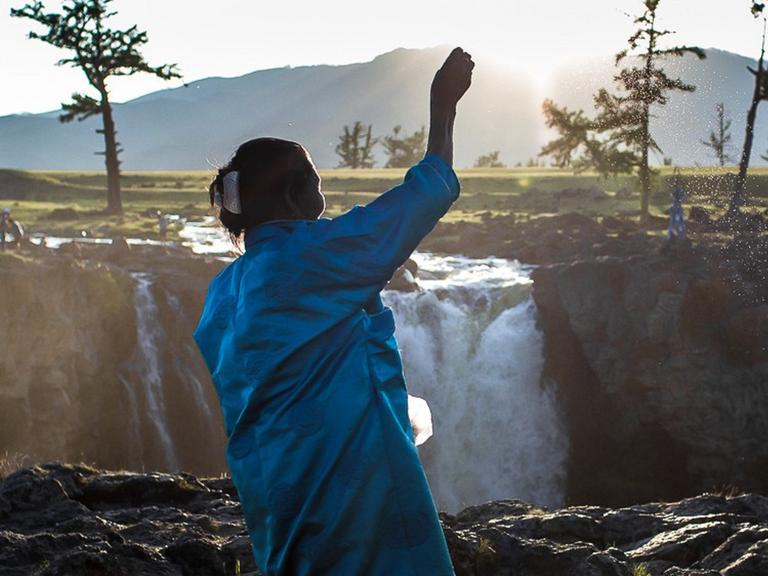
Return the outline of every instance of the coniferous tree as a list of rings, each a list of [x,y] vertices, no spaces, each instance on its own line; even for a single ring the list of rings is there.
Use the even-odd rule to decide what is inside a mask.
[[[148,41],[146,32],[138,30],[136,25],[123,30],[110,28],[106,21],[117,12],[110,12],[108,7],[112,0],[70,0],[62,5],[60,13],[46,12],[43,3],[38,1],[11,10],[11,16],[31,19],[46,27],[43,33],[29,32],[29,37],[72,52],[71,56],[59,60],[56,65],[68,65],[82,70],[91,86],[98,94],[97,99],[85,94],[73,94],[71,102],[62,105],[63,111],[59,118],[61,122],[69,122],[75,119],[82,120],[98,114],[102,115],[103,127],[98,132],[104,136],[105,150],[99,153],[104,155],[107,173],[107,212],[122,213],[119,154],[122,150],[119,146],[112,107],[109,97],[108,80],[116,76],[128,76],[141,72],[149,73],[164,79],[180,78],[176,65],[149,66],[138,49]]]
[[[677,78],[670,78],[661,66],[661,60],[670,57],[681,57],[689,53],[704,59],[705,53],[697,47],[682,46],[660,48],[659,40],[674,32],[658,28],[657,11],[661,0],[643,0],[644,12],[634,20],[637,29],[628,40],[628,48],[616,54],[615,65],[629,61],[614,77],[619,89],[615,94],[603,88],[594,95],[595,117],[590,119],[582,110],[571,111],[564,107],[558,107],[552,100],[546,100],[543,107],[547,126],[559,131],[559,137],[545,146],[539,155],[553,157],[555,165],[562,167],[571,166],[576,170],[593,169],[605,176],[636,171],[639,177],[641,193],[641,223],[648,220],[652,170],[650,164],[650,152],[662,152],[650,131],[650,121],[654,107],[666,105],[669,91],[691,92],[696,88]]]
[[[716,114],[716,124],[715,129],[711,130],[708,140],[701,140],[702,144],[711,149],[713,154],[718,161],[722,168],[727,163],[733,160],[728,152],[730,148],[730,143],[732,139],[730,128],[732,123],[731,119],[726,117],[725,105],[721,102],[715,106]]]
[[[747,68],[753,75],[755,80],[753,95],[747,117],[744,141],[735,188],[727,214],[729,218],[739,214],[741,206],[746,203],[746,180],[750,162],[754,138],[754,129],[758,108],[761,101],[768,100],[768,72],[765,68],[765,16],[761,50],[757,69]],[[764,15],[765,4],[761,2],[751,2],[751,12],[756,18]]]
[[[388,160],[385,166],[387,168],[393,168],[408,167],[417,163],[424,154],[426,149],[427,139],[426,127],[423,126],[412,134],[400,136],[402,128],[399,124],[393,128],[393,133],[383,137],[382,143],[388,156]]]
[[[538,160],[540,159],[533,157],[531,157],[526,161],[525,166],[529,168],[538,167],[544,164]]]
[[[346,167],[354,169],[365,168],[372,168],[375,164],[372,153],[373,146],[378,142],[378,139],[372,137],[372,125],[365,126],[359,121],[355,121],[352,127],[345,125],[343,128],[343,132],[339,137],[339,142],[335,150],[340,159],[338,167]]]
[[[487,154],[479,156],[474,164],[474,168],[502,168],[507,166],[499,160],[500,152],[498,149]]]

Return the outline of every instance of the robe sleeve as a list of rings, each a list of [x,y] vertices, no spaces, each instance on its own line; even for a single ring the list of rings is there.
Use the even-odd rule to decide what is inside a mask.
[[[390,279],[397,268],[402,265],[458,197],[460,189],[458,178],[449,164],[439,156],[428,153],[419,163],[411,167],[406,174],[403,183],[387,191],[366,206],[357,206],[341,216],[327,221],[317,238],[316,249],[320,250],[327,278],[339,288],[350,287],[367,287],[376,292],[380,291]]]

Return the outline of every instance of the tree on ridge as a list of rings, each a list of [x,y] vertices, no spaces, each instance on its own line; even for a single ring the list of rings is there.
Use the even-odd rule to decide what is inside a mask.
[[[398,125],[393,128],[392,134],[383,137],[382,142],[388,157],[388,161],[385,165],[386,168],[397,168],[408,167],[418,162],[424,154],[427,146],[427,138],[426,127],[424,126],[410,135],[404,134],[400,134],[402,127]]]
[[[500,154],[500,150],[495,150],[487,154],[479,156],[476,160],[474,164],[474,168],[502,168],[507,166],[499,159]]]
[[[751,12],[756,18],[763,16],[764,23],[761,50],[757,69],[747,68],[754,77],[754,88],[751,103],[747,113],[745,136],[735,188],[730,201],[726,219],[732,220],[740,214],[741,208],[746,202],[746,182],[754,140],[754,129],[758,108],[761,101],[768,100],[768,72],[765,68],[765,61],[766,19],[764,15],[765,3],[751,1]]]
[[[109,11],[110,0],[70,0],[62,5],[60,13],[46,11],[41,1],[26,4],[20,8],[11,9],[11,16],[30,19],[42,25],[46,30],[41,33],[31,31],[27,37],[37,39],[59,48],[71,51],[71,55],[58,61],[56,65],[68,65],[83,71],[89,84],[98,94],[97,98],[85,94],[73,93],[71,102],[62,104],[63,113],[59,117],[61,122],[81,121],[98,114],[102,116],[102,128],[96,131],[104,136],[105,150],[97,153],[105,156],[107,176],[107,212],[117,214],[123,212],[120,182],[120,164],[119,155],[122,150],[118,143],[112,105],[109,98],[108,79],[118,76],[129,76],[142,72],[167,80],[181,77],[175,64],[151,66],[145,61],[139,48],[148,42],[147,34],[135,25],[123,30],[110,28],[106,21],[117,13]]]
[[[660,0],[643,0],[644,12],[633,20],[637,28],[628,40],[628,48],[616,54],[615,65],[630,61],[613,77],[619,89],[614,94],[603,88],[594,95],[595,117],[590,119],[582,110],[574,111],[558,106],[550,99],[544,102],[543,109],[547,126],[558,131],[560,137],[545,145],[540,156],[551,156],[558,167],[572,166],[576,170],[594,169],[603,176],[635,172],[639,175],[641,196],[640,217],[641,223],[648,222],[651,179],[654,172],[650,165],[650,152],[661,154],[662,150],[650,132],[650,121],[655,107],[665,106],[670,91],[692,92],[696,88],[678,78],[669,78],[659,60],[692,54],[703,60],[705,53],[699,47],[679,46],[660,48],[659,40],[675,32],[658,28],[657,16]]]
[[[715,108],[716,114],[716,120],[715,128],[711,130],[708,140],[702,140],[701,143],[705,146],[711,149],[713,154],[718,161],[721,168],[733,160],[729,153],[732,136],[730,131],[732,120],[726,116],[725,106],[722,102],[717,104]]]
[[[344,126],[335,150],[340,159],[338,167],[345,167],[354,169],[365,168],[372,168],[375,164],[372,152],[373,146],[378,142],[378,138],[372,137],[372,125],[365,126],[361,121],[355,121],[351,128],[347,125]]]

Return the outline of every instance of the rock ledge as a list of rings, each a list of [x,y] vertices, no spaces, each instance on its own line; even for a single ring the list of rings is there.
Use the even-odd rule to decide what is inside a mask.
[[[18,470],[0,482],[0,575],[141,575],[154,576],[260,574],[255,567],[235,490],[229,478],[198,478],[187,473],[170,474],[99,470],[85,465],[51,463]],[[754,576],[768,574],[768,497],[746,494],[734,496],[703,495],[673,503],[655,503],[616,509],[591,506],[574,507],[551,511],[514,500],[496,501],[466,509],[455,516],[441,515],[458,576],[482,575],[655,576]]]

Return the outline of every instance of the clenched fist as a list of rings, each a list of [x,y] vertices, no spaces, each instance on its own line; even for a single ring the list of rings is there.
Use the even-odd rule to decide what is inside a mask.
[[[458,102],[470,87],[474,65],[470,55],[458,46],[452,51],[434,77],[431,88],[431,104],[434,110],[450,110],[455,108]]]

